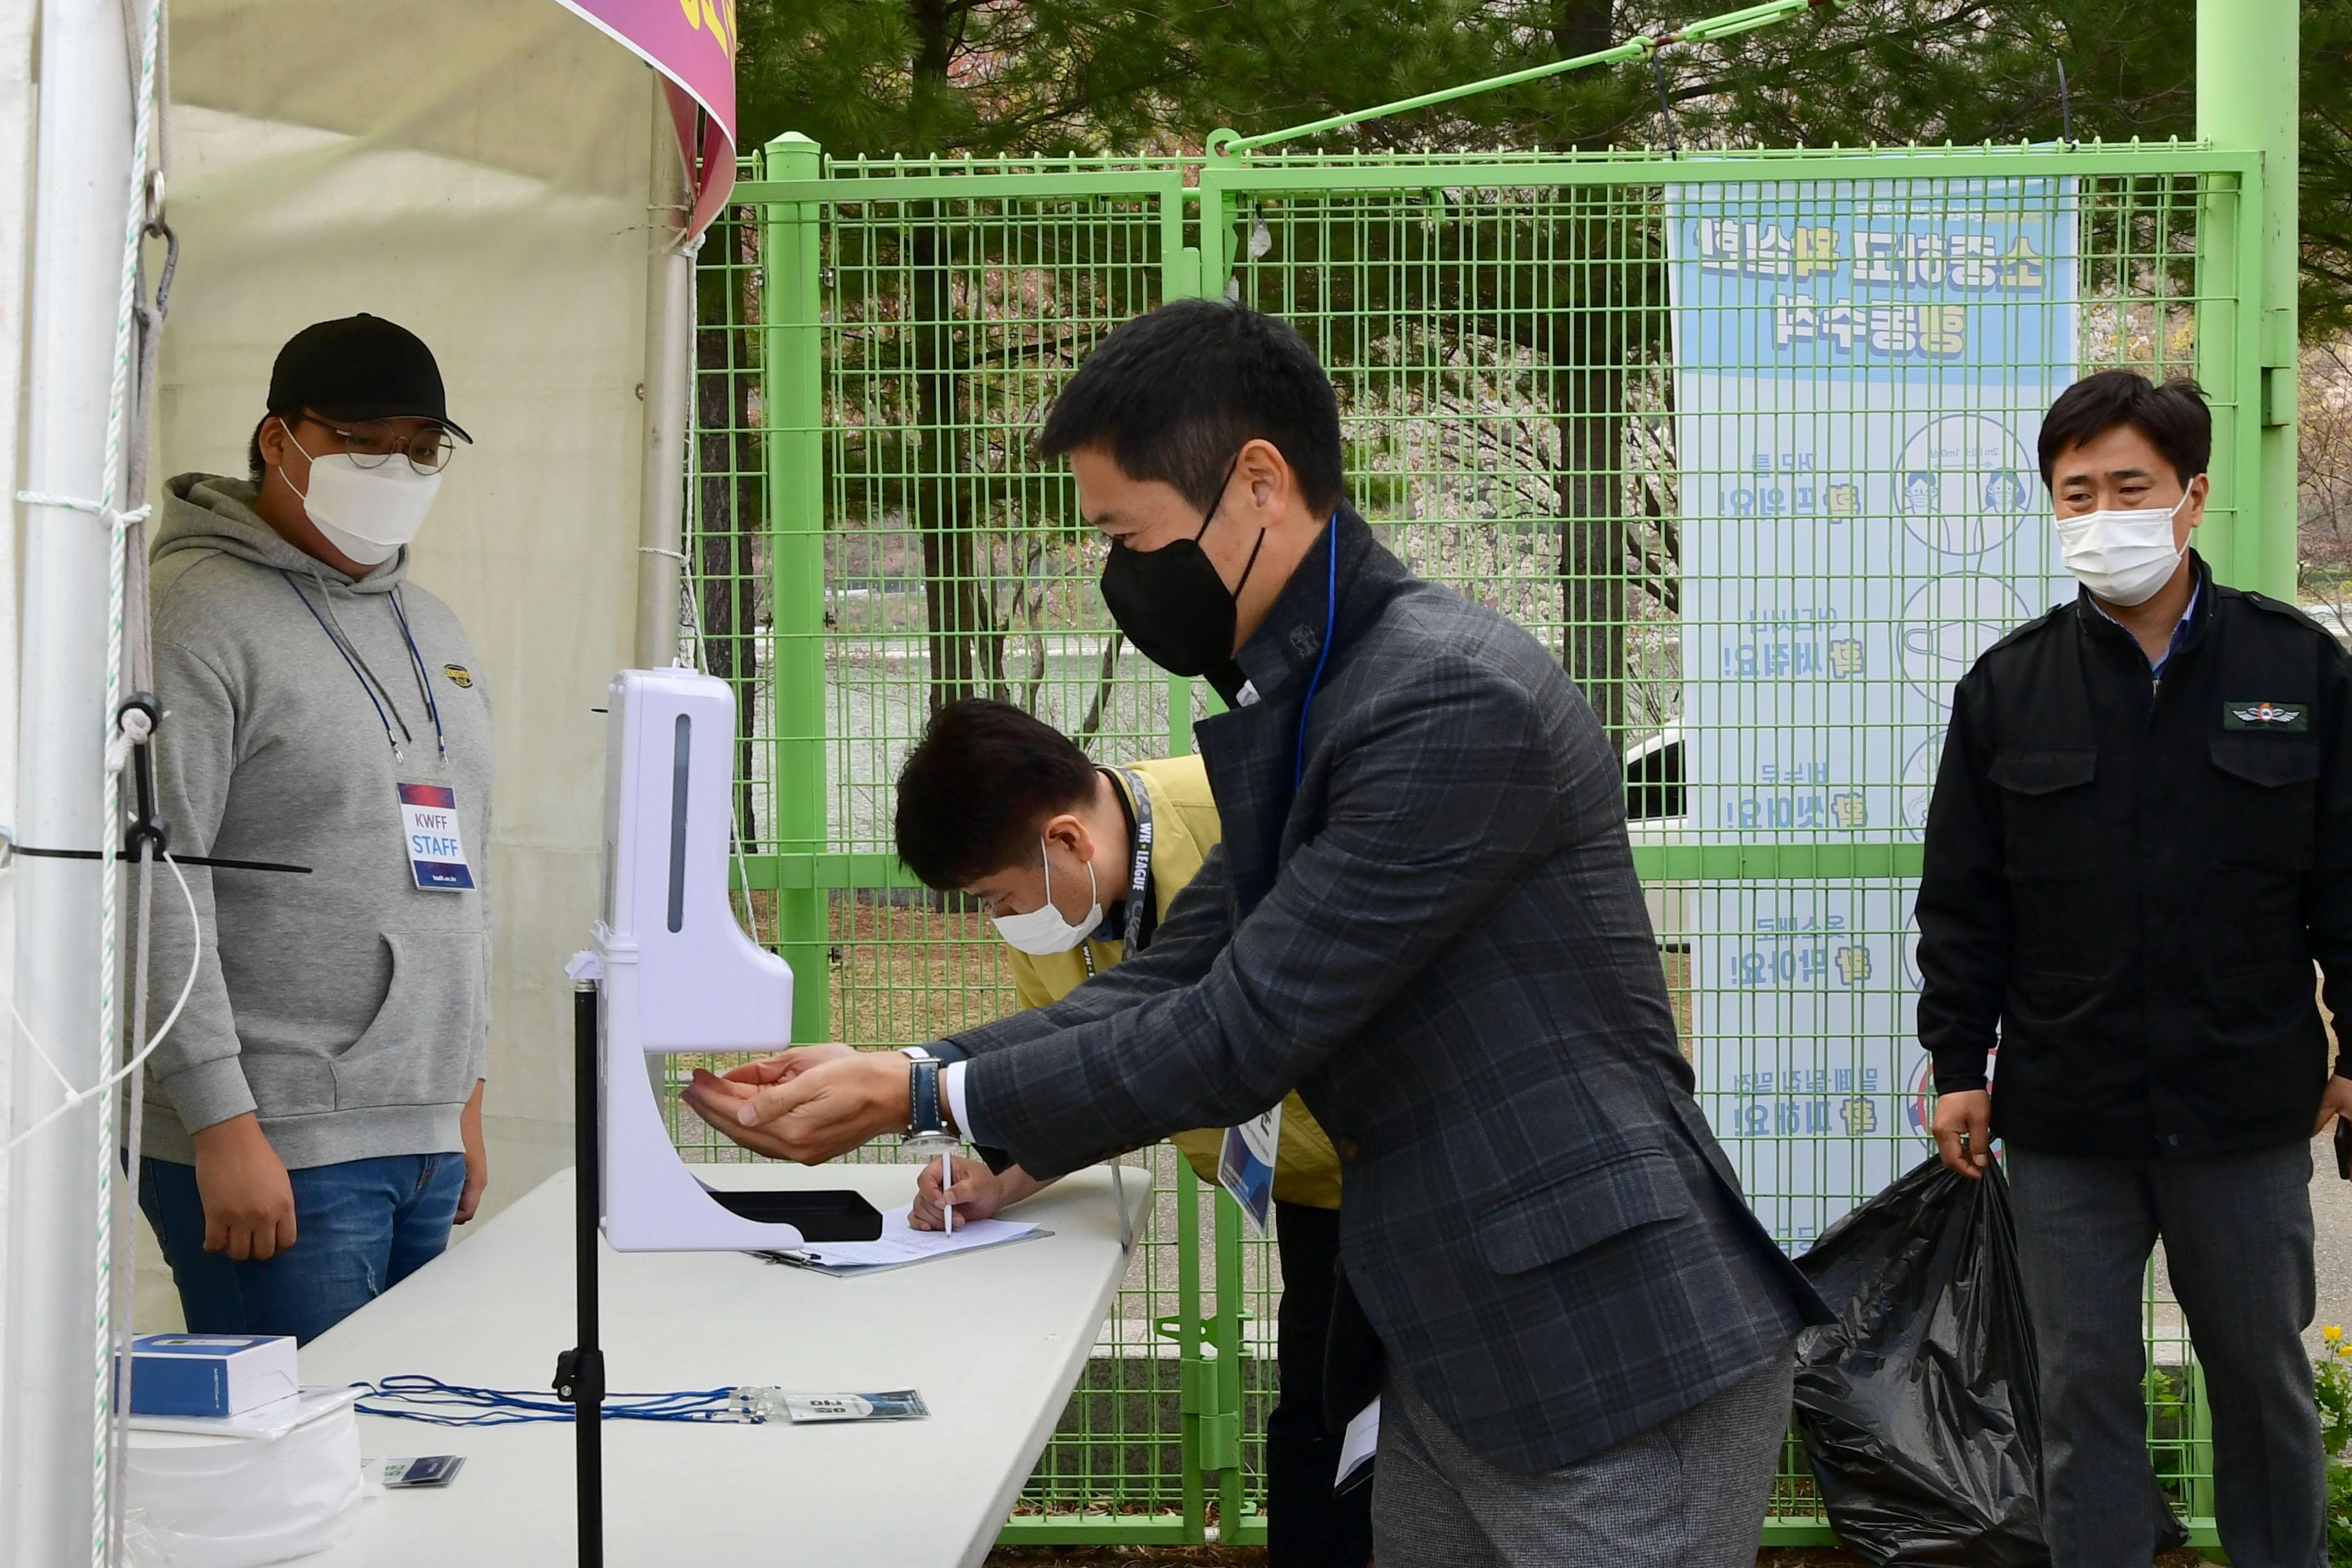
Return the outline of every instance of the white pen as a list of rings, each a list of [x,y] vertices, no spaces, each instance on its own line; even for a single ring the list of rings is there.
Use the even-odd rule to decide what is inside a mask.
[[[950,1194],[952,1176],[952,1150],[941,1156],[942,1172],[941,1193],[944,1233],[951,1236],[953,1228],[952,1202]]]

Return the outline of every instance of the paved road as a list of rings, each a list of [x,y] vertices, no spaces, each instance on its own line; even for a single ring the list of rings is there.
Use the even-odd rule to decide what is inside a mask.
[[[2313,1139],[2310,1149],[2313,1163],[2312,1194],[2315,1237],[2316,1312],[2305,1339],[2315,1355],[2322,1350],[2322,1328],[2334,1323],[2352,1331],[2352,1185],[2338,1178],[2330,1137]],[[2159,1306],[2157,1325],[2159,1335],[2184,1332],[2178,1308]]]

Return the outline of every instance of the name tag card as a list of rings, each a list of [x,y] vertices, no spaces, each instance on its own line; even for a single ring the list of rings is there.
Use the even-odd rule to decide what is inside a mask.
[[[1234,1197],[1257,1235],[1264,1237],[1269,1231],[1272,1204],[1272,1187],[1278,1147],[1282,1106],[1278,1101],[1272,1109],[1244,1123],[1224,1130],[1218,1171],[1220,1184]]]
[[[476,886],[463,846],[454,788],[443,784],[402,783],[397,785],[406,851],[417,888],[425,890],[471,891]]]

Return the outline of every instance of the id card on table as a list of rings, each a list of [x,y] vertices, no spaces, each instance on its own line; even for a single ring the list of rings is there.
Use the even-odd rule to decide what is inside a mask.
[[[452,785],[427,782],[399,782],[396,786],[406,855],[419,889],[459,891],[475,889],[476,884],[464,848],[455,791]]]
[[[1277,1154],[1282,1106],[1278,1101],[1269,1111],[1224,1131],[1218,1167],[1219,1184],[1235,1200],[1258,1237],[1270,1233],[1272,1187]]]

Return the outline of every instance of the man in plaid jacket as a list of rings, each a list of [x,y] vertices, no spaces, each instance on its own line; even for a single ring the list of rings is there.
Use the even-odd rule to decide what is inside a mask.
[[[1374,1502],[1375,1558],[1386,1568],[1471,1563],[1725,1568],[1751,1564],[1789,1415],[1792,1335],[1823,1310],[1753,1217],[1696,1103],[1624,830],[1622,768],[1609,738],[1557,658],[1514,623],[1411,574],[1344,502],[1337,398],[1307,344],[1280,321],[1219,302],[1181,301],[1121,325],[1071,379],[1046,421],[1042,447],[1071,456],[1084,516],[1110,541],[1103,596],[1129,641],[1168,670],[1208,678],[1231,709],[1195,726],[1223,826],[1223,843],[1172,907],[1151,948],[1063,999],[933,1045],[923,1061],[813,1046],[698,1085],[690,1099],[706,1119],[753,1150],[813,1163],[909,1124],[912,1105],[942,1097],[957,1130],[1043,1177],[1186,1128],[1238,1122],[1298,1089],[1343,1159],[1342,1284],[1387,1351]]]

